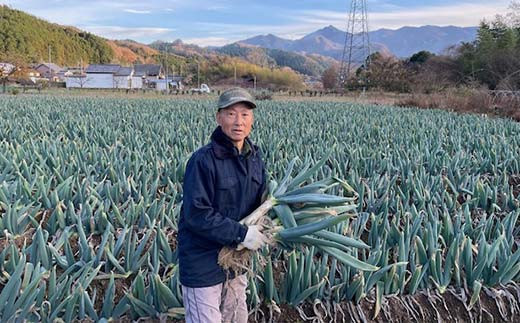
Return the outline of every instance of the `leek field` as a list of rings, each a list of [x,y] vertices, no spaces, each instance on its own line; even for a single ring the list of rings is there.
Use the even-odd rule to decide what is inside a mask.
[[[368,245],[368,249],[345,247],[344,252],[370,266],[371,270],[356,269],[313,247],[295,243],[263,251],[252,259],[254,275],[249,279],[248,298],[251,321],[293,322],[297,320],[318,322],[415,320],[512,321],[520,318],[520,225],[520,124],[502,119],[453,114],[446,111],[358,105],[336,102],[285,102],[261,101],[256,111],[252,140],[261,147],[270,177],[281,180],[291,160],[297,157],[295,172],[307,161],[316,162],[332,150],[331,155],[311,180],[316,181],[332,176],[345,180],[359,196],[354,216],[328,229]],[[215,124],[215,101],[195,100],[94,98],[40,96],[1,96],[0,109],[0,321],[52,321],[162,320],[183,319],[183,309],[176,257],[176,232],[185,163],[191,152],[207,142]],[[341,189],[333,188],[335,195],[343,194]]]

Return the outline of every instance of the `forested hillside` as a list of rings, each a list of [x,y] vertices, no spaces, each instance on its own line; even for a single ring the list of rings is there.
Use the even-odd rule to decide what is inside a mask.
[[[68,27],[50,23],[18,10],[11,9],[7,6],[0,4],[0,57],[13,57],[26,62],[39,62],[48,60],[50,47],[51,61],[61,65],[75,65],[81,60],[88,62],[108,63],[114,59],[114,52],[105,39],[72,27]]]

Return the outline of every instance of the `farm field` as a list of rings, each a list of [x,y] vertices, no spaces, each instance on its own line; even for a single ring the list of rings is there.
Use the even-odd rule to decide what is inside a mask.
[[[301,247],[262,251],[269,263],[250,278],[248,299],[251,321],[294,321],[295,317],[311,321],[386,321],[404,319],[427,321],[442,319],[511,321],[520,317],[520,248],[520,226],[520,124],[506,120],[432,110],[409,109],[338,102],[301,102],[261,101],[256,111],[252,140],[261,147],[270,177],[280,179],[292,158],[299,157],[296,169],[307,159],[318,161],[331,148],[333,154],[312,180],[335,176],[347,181],[360,196],[356,217],[336,226],[332,230],[368,244],[370,249],[348,249],[350,255],[379,268],[375,271],[359,271],[320,253],[317,249]],[[5,96],[0,98],[0,309],[1,320],[55,321],[115,319],[182,319],[182,303],[175,250],[177,221],[180,209],[184,167],[190,153],[207,142],[214,127],[215,101],[161,98],[139,99],[47,96]]]

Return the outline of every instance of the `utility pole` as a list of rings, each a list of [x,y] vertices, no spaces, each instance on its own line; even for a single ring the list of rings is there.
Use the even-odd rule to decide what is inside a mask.
[[[257,84],[256,75],[252,76],[254,77],[254,89],[256,92]]]
[[[51,65],[51,47],[49,43],[48,48],[48,57],[49,55],[48,67],[49,75],[50,79],[52,79],[54,75],[53,76],[53,72],[50,63]]]
[[[338,86],[339,89],[344,89],[355,68],[358,68],[364,65],[365,69],[369,63],[370,53],[370,44],[368,30],[368,20],[366,0],[351,0],[350,12],[348,16],[347,28],[343,53],[341,63],[341,67],[339,75]],[[363,83],[363,89],[367,85],[368,81],[364,76]]]
[[[236,64],[234,64],[234,85],[236,85]]]
[[[200,89],[200,64],[201,63],[197,62],[197,84],[199,85],[196,87]]]
[[[84,84],[85,82],[86,84],[86,75],[84,80],[83,78],[83,67],[82,58],[80,58],[80,74],[78,80],[79,78],[80,84],[80,88],[83,88]]]
[[[166,89],[168,94],[169,94],[169,89],[168,72],[168,52],[166,51],[165,68],[166,77],[165,78]]]

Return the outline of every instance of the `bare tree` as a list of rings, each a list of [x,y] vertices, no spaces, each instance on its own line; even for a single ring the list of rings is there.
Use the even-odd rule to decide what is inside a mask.
[[[334,66],[331,66],[323,72],[322,77],[322,81],[324,89],[332,89],[336,87],[336,84],[338,80],[338,71],[337,67],[333,65]]]
[[[121,77],[117,77],[115,75],[113,78],[114,88],[119,88],[124,85],[127,85],[124,83],[128,83],[128,80]]]
[[[464,78],[462,71],[460,71],[456,61],[452,58],[448,56],[434,56],[427,60],[421,67],[411,82],[412,90],[414,92],[432,93],[441,91],[454,86],[462,82]]]
[[[520,28],[520,1],[512,1],[509,7],[509,11],[506,16],[506,20],[507,22],[511,27]]]
[[[74,75],[70,76],[67,76],[67,79],[68,77],[70,83],[73,84],[77,85],[81,88],[82,88],[87,84],[90,79],[85,75]]]

